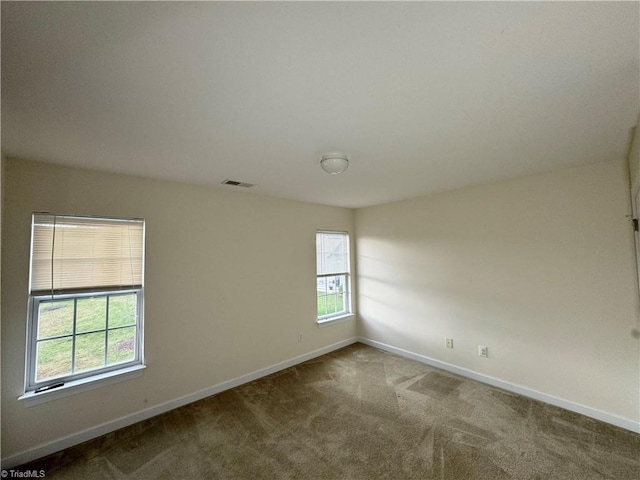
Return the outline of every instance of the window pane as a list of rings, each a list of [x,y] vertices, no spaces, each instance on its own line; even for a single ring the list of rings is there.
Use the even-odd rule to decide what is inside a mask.
[[[346,300],[343,289],[345,284],[341,283],[337,288],[336,295],[335,293],[336,311],[339,312],[346,312]]]
[[[330,288],[331,293],[330,294],[327,299],[329,313],[335,313],[338,311],[337,306],[336,295],[338,295],[334,292],[336,291],[335,284],[335,279],[332,279],[332,284]]]
[[[318,317],[326,315],[327,308],[326,301],[326,296],[328,293],[328,283],[326,277],[317,278],[317,313]]]
[[[41,341],[37,343],[36,377],[36,381],[41,381],[52,378],[71,373],[72,363],[72,338],[62,338],[58,339]]]
[[[73,300],[66,300],[64,301],[44,301],[39,303],[38,322],[38,333],[37,338],[40,339],[63,335],[71,335],[73,332]]]
[[[337,276],[325,277],[317,279],[318,287],[317,297],[318,301],[318,317],[336,315],[347,312],[347,306],[345,293],[347,286],[347,278],[344,274]]]
[[[328,293],[327,288],[327,278],[325,277],[320,277],[322,278],[317,278],[317,288],[318,294],[322,293],[324,295]]]
[[[134,292],[130,294],[110,296],[109,301],[109,328],[128,325],[135,325],[136,321],[136,314],[137,296]]]
[[[135,356],[135,342],[136,328],[134,327],[126,327],[108,331],[108,365],[121,362],[134,360]]]
[[[75,373],[98,367],[104,366],[105,356],[105,331],[79,335],[76,336],[75,361]]]
[[[106,297],[102,296],[103,297],[83,298],[77,300],[76,325],[76,333],[105,329],[106,319]]]
[[[318,318],[327,314],[326,295],[320,292],[318,292],[317,301],[317,312]]]

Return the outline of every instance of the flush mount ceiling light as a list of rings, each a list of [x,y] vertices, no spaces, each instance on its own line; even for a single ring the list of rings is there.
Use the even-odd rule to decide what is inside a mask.
[[[322,169],[326,172],[332,175],[336,175],[341,173],[348,168],[349,162],[346,154],[337,152],[334,152],[323,155],[320,164]]]

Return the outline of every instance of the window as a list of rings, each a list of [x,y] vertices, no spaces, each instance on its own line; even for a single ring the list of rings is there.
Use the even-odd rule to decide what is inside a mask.
[[[317,317],[318,321],[328,320],[349,314],[351,310],[350,305],[350,282],[349,237],[346,232],[318,231],[316,237],[317,288]]]
[[[144,220],[68,216],[36,213],[32,217],[32,234],[30,276],[26,391],[40,392],[68,382],[143,364],[142,348],[143,277],[144,267]]]

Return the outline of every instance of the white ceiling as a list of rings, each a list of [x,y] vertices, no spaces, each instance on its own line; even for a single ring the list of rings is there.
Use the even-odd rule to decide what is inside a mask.
[[[639,110],[639,2],[565,3],[354,2],[247,3],[125,2],[2,2],[2,150],[4,155],[227,188],[219,183],[227,178],[256,184],[252,192],[318,203],[350,207],[367,206],[475,184],[576,165],[625,158]],[[321,154],[334,150],[347,152],[351,161],[348,171],[331,177],[318,168]]]

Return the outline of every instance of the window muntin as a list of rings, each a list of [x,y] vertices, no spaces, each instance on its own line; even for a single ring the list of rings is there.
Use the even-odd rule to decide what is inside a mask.
[[[317,292],[317,320],[326,320],[350,313],[350,275],[349,242],[348,232],[341,232],[319,231],[316,236]]]
[[[123,219],[34,214],[32,220],[32,243],[31,256],[26,391],[32,391],[51,384],[62,383],[112,371],[143,363],[142,344],[144,221],[135,219]]]

